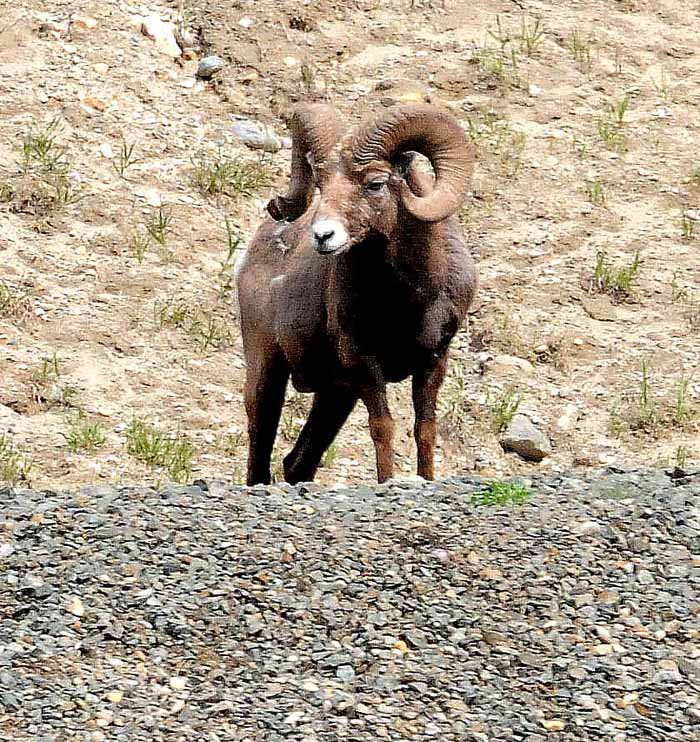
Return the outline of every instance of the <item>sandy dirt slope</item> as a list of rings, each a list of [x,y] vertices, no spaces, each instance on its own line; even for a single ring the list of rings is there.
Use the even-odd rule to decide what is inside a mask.
[[[298,100],[329,99],[351,123],[364,113],[401,100],[430,99],[448,105],[467,128],[479,155],[473,189],[460,217],[480,265],[482,289],[470,323],[455,343],[451,373],[444,392],[440,471],[527,472],[534,466],[500,451],[493,411],[510,391],[521,398],[520,408],[551,436],[555,452],[538,467],[566,467],[621,461],[670,462],[698,457],[697,425],[693,418],[699,345],[700,160],[697,155],[700,78],[699,5],[694,2],[470,2],[415,2],[406,0],[209,2],[205,0],[144,4],[102,0],[46,3],[30,0],[21,4],[0,2],[0,323],[0,433],[33,464],[29,477],[35,486],[61,486],[100,479],[150,481],[164,476],[126,453],[125,431],[135,417],[190,438],[194,447],[192,477],[222,476],[240,480],[244,464],[241,345],[228,280],[226,220],[243,245],[250,239],[268,197],[286,187],[289,149],[266,156],[262,164],[269,181],[238,197],[204,195],[193,181],[194,162],[220,155],[259,167],[259,159],[232,134],[235,117],[249,117],[285,136],[284,117]],[[372,480],[373,458],[363,410],[355,412],[320,477],[324,482]],[[56,119],[55,145],[64,148],[59,195],[81,195],[75,203],[53,204],[44,173],[20,174],[23,142],[32,141]],[[399,430],[399,472],[410,473],[414,460],[408,387],[399,384],[391,393]],[[147,14],[173,22],[193,47],[175,59],[139,30]],[[106,441],[96,452],[70,451],[67,439],[81,412],[105,431]],[[601,290],[600,268],[630,267],[638,253],[640,263],[627,295]],[[222,55],[227,64],[212,84],[194,79],[199,58],[208,52]],[[170,220],[165,247],[143,238],[161,206]],[[292,396],[282,424],[288,438],[298,429],[307,399]],[[124,142],[137,160],[120,175],[115,168]],[[648,402],[640,403],[643,361],[648,368]],[[292,444],[281,439],[280,454]]]

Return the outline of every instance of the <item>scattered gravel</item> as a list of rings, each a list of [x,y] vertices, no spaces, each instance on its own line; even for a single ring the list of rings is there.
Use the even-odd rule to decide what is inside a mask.
[[[412,479],[374,487],[323,491],[311,486],[240,489],[213,482],[156,491],[126,487],[86,487],[75,493],[0,490],[0,740],[268,740],[524,740],[687,741],[700,740],[700,478],[608,469],[583,475],[537,475],[528,483],[534,494],[524,505],[492,508],[474,506],[471,496],[485,486],[478,478],[455,478],[434,484]]]

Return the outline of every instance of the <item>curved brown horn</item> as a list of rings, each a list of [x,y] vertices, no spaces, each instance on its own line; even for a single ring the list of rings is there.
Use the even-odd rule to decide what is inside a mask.
[[[267,210],[275,220],[295,220],[304,213],[311,203],[314,191],[312,170],[309,161],[309,157],[316,163],[323,161],[342,135],[342,126],[336,112],[331,106],[323,104],[309,104],[296,107],[288,126],[292,134],[292,155],[290,185],[288,192],[284,195],[273,198],[267,205]]]
[[[464,198],[473,170],[473,151],[467,141],[465,132],[453,116],[430,105],[417,104],[394,107],[382,115],[362,126],[354,137],[351,145],[353,160],[357,166],[362,167],[373,161],[383,161],[394,162],[402,152],[417,151],[429,159],[435,173],[435,186],[427,196],[416,195],[405,181],[402,185],[403,205],[414,217],[422,221],[433,222],[441,221],[455,212]]]

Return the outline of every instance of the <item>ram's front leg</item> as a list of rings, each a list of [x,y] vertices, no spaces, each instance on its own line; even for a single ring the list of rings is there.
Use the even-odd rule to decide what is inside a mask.
[[[394,423],[389,410],[386,392],[386,386],[382,379],[382,384],[376,384],[362,392],[362,399],[368,411],[370,434],[374,444],[376,457],[377,477],[379,484],[393,477],[394,463],[393,437],[394,433]]]
[[[426,479],[434,479],[434,456],[437,436],[436,411],[438,393],[445,377],[447,366],[447,351],[434,364],[414,374],[412,380],[412,388],[415,417],[414,433],[417,449],[417,474]]]

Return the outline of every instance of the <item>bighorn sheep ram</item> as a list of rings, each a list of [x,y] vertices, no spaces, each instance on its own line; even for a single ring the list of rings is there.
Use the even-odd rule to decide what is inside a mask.
[[[244,392],[249,434],[248,484],[269,483],[271,454],[290,373],[296,390],[315,393],[311,411],[292,451],[284,458],[284,478],[291,483],[312,480],[325,452],[360,398],[366,405],[376,456],[377,478],[381,482],[393,476],[393,422],[387,402],[386,384],[412,377],[418,475],[433,479],[437,396],[446,372],[449,343],[463,322],[476,288],[476,270],[454,215],[462,202],[473,171],[473,155],[460,124],[448,113],[427,105],[398,105],[348,133],[331,106],[316,104],[297,107],[290,122],[293,140],[290,190],[268,203],[269,216],[259,228],[238,269],[237,287],[247,372]],[[431,162],[434,175],[419,170],[414,153],[421,153]]]

